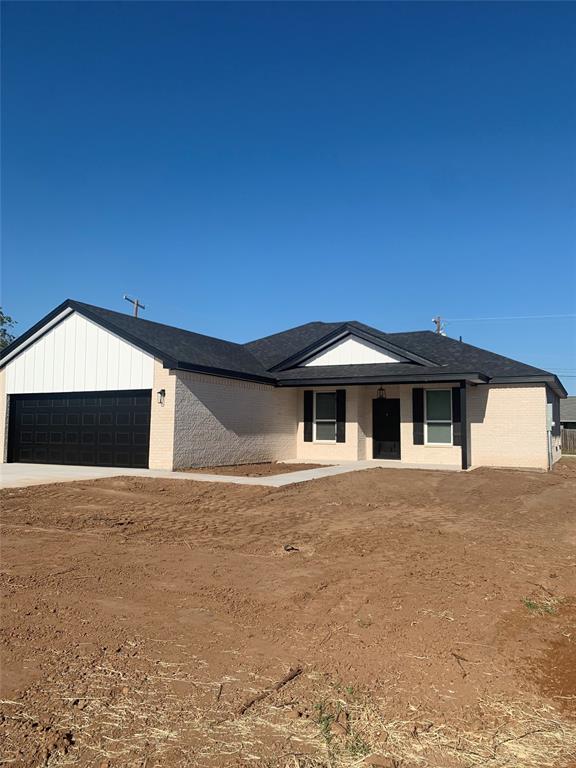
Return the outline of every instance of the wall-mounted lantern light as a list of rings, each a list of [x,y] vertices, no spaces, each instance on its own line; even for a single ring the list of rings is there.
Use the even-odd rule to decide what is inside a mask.
[[[380,399],[386,399],[386,391],[384,387],[380,386],[377,390],[377,398]]]
[[[165,389],[160,389],[157,393],[157,401],[160,405],[164,405],[165,397],[166,394]]]

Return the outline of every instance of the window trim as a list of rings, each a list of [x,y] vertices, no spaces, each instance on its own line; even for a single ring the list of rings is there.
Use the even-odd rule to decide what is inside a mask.
[[[454,447],[454,430],[453,411],[452,392],[452,388],[425,388],[424,393],[424,444],[435,447]],[[428,419],[427,411],[428,407],[427,402],[427,393],[432,391],[437,392],[444,391],[449,393],[450,411],[450,422],[446,419]],[[429,422],[433,424],[450,424],[450,442],[430,442],[428,439],[428,426]]]
[[[321,391],[313,391],[313,442],[321,444],[333,444],[337,442],[337,414],[336,410],[337,406],[337,397],[336,390],[331,390],[327,391],[323,390]],[[334,395],[335,416],[334,419],[317,419],[316,414],[316,409],[317,395],[320,394],[330,394]],[[318,420],[321,423],[334,423],[334,440],[318,439],[317,436],[317,424]]]

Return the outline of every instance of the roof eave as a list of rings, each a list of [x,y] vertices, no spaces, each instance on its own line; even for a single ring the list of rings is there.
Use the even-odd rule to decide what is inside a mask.
[[[237,380],[248,381],[265,384],[273,386],[277,383],[274,377],[235,371],[231,369],[225,369],[214,367],[198,365],[182,361],[178,361],[171,365],[164,365],[166,367],[187,372],[196,373]]]
[[[457,381],[466,381],[473,384],[483,384],[488,383],[489,379],[486,375],[479,372],[454,372],[456,373],[416,374],[408,376],[404,374],[389,375],[339,376],[301,379],[280,379],[277,383],[279,387],[304,387],[346,385],[381,384],[408,384],[437,383]]]

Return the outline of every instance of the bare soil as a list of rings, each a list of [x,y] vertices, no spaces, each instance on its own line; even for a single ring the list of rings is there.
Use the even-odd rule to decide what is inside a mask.
[[[264,463],[197,468],[190,468],[182,471],[191,472],[235,476],[259,477],[276,475],[289,473],[317,468],[325,465],[299,463],[289,464],[274,462]]]
[[[335,768],[365,764],[402,768],[574,768],[576,757],[576,463],[566,461],[547,474],[483,469],[467,474],[375,469],[280,488],[121,478],[9,490],[2,492],[2,593],[0,763],[13,766],[86,766],[95,767],[265,766],[269,768]]]

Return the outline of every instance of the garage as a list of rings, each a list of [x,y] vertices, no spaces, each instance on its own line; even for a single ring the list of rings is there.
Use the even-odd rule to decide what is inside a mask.
[[[144,321],[121,315],[112,324],[107,313],[99,317],[92,308],[68,300],[0,353],[0,396],[4,402],[0,414],[0,444],[4,462],[138,468],[148,468],[158,462],[158,451],[164,448],[164,438],[169,444],[173,422],[170,408],[159,402],[158,391],[166,387],[165,369],[149,343],[149,329]],[[121,323],[131,321],[128,333]]]
[[[126,467],[148,467],[150,430],[151,392],[146,390],[11,395],[8,442],[8,461],[15,462]]]

